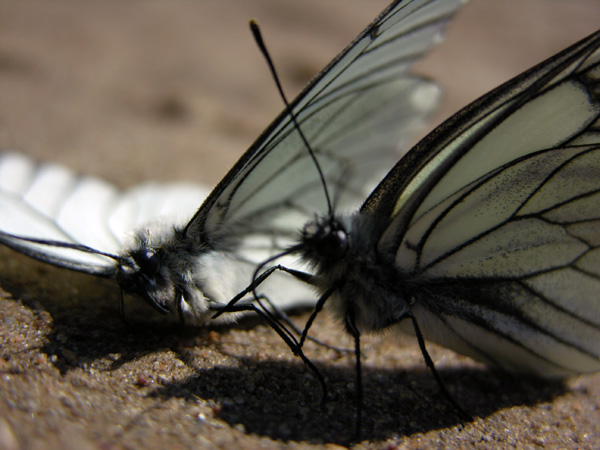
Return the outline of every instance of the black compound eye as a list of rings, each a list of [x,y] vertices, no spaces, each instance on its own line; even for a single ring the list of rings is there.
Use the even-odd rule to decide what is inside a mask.
[[[160,271],[161,265],[159,256],[152,250],[146,249],[138,250],[133,253],[132,256],[136,263],[139,265],[141,272],[147,276],[152,277],[156,275]]]
[[[315,258],[322,261],[330,263],[334,263],[344,257],[350,245],[350,238],[343,225],[338,221],[329,217],[324,218],[308,224],[303,231],[302,240],[304,248],[303,250],[309,259]]]
[[[349,245],[348,241],[349,239],[347,233],[342,229],[329,229],[327,235],[324,236],[321,243],[321,249],[328,257],[336,260],[342,258],[347,251]]]

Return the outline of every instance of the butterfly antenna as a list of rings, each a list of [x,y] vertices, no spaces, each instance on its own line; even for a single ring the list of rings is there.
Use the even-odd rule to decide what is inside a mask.
[[[295,115],[286,97],[282,87],[273,62],[263,40],[258,23],[254,20],[250,20],[250,27],[256,42],[266,60],[281,97],[294,124],[317,169],[323,188],[326,199],[329,215],[330,217],[333,213],[332,204],[323,172],[314,152],[298,123]]]

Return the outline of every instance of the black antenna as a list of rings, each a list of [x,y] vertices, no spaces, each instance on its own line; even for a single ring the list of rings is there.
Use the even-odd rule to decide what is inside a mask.
[[[254,20],[250,20],[250,28],[253,34],[255,40],[258,46],[266,60],[281,97],[292,120],[317,169],[323,188],[326,199],[328,210],[328,215],[331,217],[333,213],[330,197],[322,170],[314,152],[309,144],[296,119],[296,117],[285,95],[278,76],[271,58],[267,50],[262,37],[258,23]]]

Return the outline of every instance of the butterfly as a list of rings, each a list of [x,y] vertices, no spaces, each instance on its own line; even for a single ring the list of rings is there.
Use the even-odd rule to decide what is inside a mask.
[[[58,266],[116,280],[123,291],[136,294],[162,314],[175,315],[198,325],[206,322],[216,307],[225,303],[248,284],[256,264],[286,248],[294,240],[296,229],[316,212],[325,211],[317,174],[286,110],[281,113],[211,192],[199,186],[145,185],[122,191],[97,178],[83,177],[53,164],[38,164],[20,154],[8,153],[0,157],[0,242],[24,254]],[[308,85],[292,103],[291,109],[314,147],[337,208],[356,207],[369,184],[374,184],[398,154],[400,144],[437,105],[439,90],[432,82],[409,74],[410,65],[439,40],[440,33],[460,1],[395,1]],[[267,291],[280,308],[315,302],[314,294],[285,274],[278,274]],[[285,263],[291,267],[298,264],[292,257]]]
[[[288,339],[288,345],[299,355],[315,316],[325,307],[354,339],[360,404],[360,335],[396,326],[416,336],[427,364],[437,374],[424,345],[426,339],[483,362],[512,371],[552,377],[600,370],[600,303],[597,296],[600,286],[600,30],[488,93],[457,113],[418,143],[389,172],[357,211],[346,213],[329,212],[305,223],[296,240],[282,255],[298,255],[310,268],[301,279],[314,286],[320,296],[299,340]],[[277,265],[263,270],[276,256],[257,266],[253,282],[244,292],[258,293],[262,281],[280,269]],[[224,311],[246,308],[236,297]]]

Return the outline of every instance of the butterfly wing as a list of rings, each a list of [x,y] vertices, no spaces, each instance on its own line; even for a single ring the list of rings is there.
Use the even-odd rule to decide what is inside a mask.
[[[312,81],[292,103],[292,109],[324,172],[326,182],[338,209],[356,208],[391,163],[397,159],[402,144],[437,105],[439,90],[433,83],[408,73],[411,64],[439,40],[442,29],[462,1],[395,1]],[[315,214],[328,211],[316,169],[288,114],[285,110],[259,138],[215,189],[187,227],[187,232],[203,236],[216,236],[224,232],[242,239],[238,252],[253,263],[261,262],[294,242],[299,227]]]
[[[144,224],[162,217],[185,219],[193,213],[197,206],[208,194],[209,190],[198,185],[176,184],[144,184],[122,192],[109,182],[92,177],[79,175],[60,165],[38,163],[21,154],[9,152],[0,154],[0,242],[31,257],[60,266],[101,276],[113,277],[117,269],[115,261],[109,258],[72,249],[34,243],[15,238],[11,234],[43,240],[85,245],[106,253],[118,254],[129,238],[132,230]]]
[[[428,338],[466,354],[507,368],[551,375],[600,370],[600,251],[600,31],[489,93],[456,115],[425,139],[399,163],[362,207],[364,213],[387,214],[394,218],[379,243],[380,250],[396,253],[396,266],[418,282],[429,283],[431,295],[416,297],[415,312]]]

